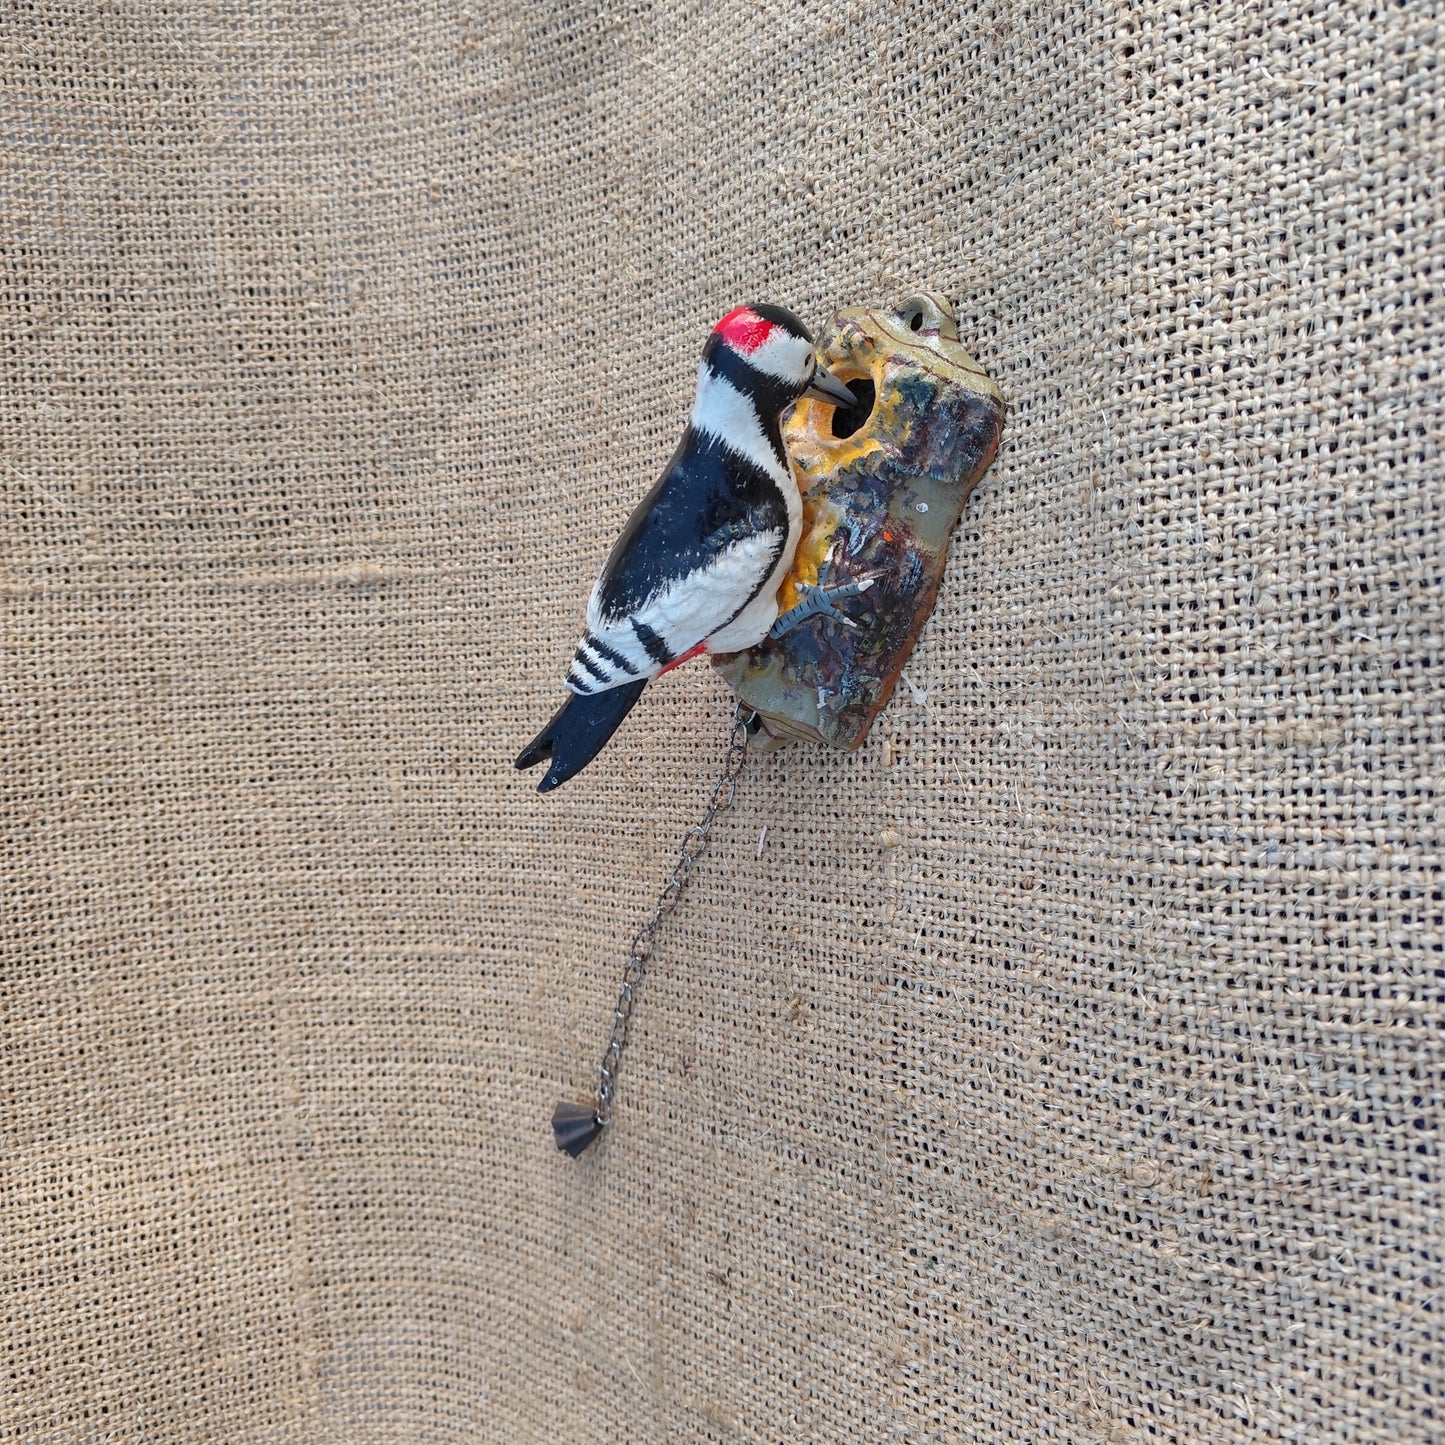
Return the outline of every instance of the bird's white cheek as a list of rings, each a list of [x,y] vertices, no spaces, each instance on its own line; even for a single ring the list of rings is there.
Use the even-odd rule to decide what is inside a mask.
[[[752,402],[724,379],[708,374],[700,385],[691,420],[692,427],[699,433],[716,441],[772,478],[785,490],[790,483],[785,469],[764,433]]]
[[[813,346],[800,338],[778,333],[762,346],[749,355],[748,360],[755,368],[790,384],[801,385],[806,381],[813,362]]]

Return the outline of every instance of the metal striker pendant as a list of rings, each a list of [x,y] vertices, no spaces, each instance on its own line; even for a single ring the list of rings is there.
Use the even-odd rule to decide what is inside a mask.
[[[723,768],[702,819],[684,834],[677,861],[651,916],[632,939],[593,1102],[558,1104],[552,1122],[558,1148],[577,1158],[610,1122],[616,1079],[639,986],[662,921],[678,906],[718,814],[732,805],[749,742],[765,750],[806,738],[850,750],[859,746],[892,693],[935,603],[951,534],[973,487],[994,458],[1005,414],[1001,393],[960,343],[953,310],[935,295],[907,297],[895,310],[854,307],[835,314],[818,347],[836,378],[849,385],[857,401],[851,409],[802,400],[785,423],[782,435],[803,495],[803,529],[792,569],[779,591],[780,618],[768,637],[747,652],[718,655],[712,661],[737,695]]]
[[[715,817],[732,806],[747,750],[749,712],[739,703],[734,707],[724,764],[702,819],[685,832],[674,868],[648,920],[635,934],[626,961],[608,1041],[601,1063],[594,1102],[559,1102],[551,1120],[558,1149],[577,1158],[610,1122],[616,1077],[626,1040],[628,1026],[647,959],[651,954],[660,924],[677,906],[685,892],[697,860],[704,854]]]

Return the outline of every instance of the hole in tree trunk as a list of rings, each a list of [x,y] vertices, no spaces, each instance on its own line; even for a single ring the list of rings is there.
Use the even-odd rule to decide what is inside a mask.
[[[846,384],[856,400],[851,407],[834,407],[831,425],[832,433],[835,438],[845,438],[852,435],[866,423],[874,407],[876,396],[876,389],[873,381],[867,377],[850,380]]]

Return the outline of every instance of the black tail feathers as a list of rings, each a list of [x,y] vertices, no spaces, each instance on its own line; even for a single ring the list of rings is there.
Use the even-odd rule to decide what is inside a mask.
[[[539,792],[548,792],[570,779],[590,762],[608,741],[641,695],[649,679],[643,678],[601,692],[585,695],[572,693],[537,736],[516,759],[515,766],[519,769],[529,768],[546,758],[551,758],[550,767],[538,787]]]

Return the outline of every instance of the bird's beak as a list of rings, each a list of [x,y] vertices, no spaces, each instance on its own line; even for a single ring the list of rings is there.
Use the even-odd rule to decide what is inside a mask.
[[[857,404],[857,399],[847,386],[821,367],[815,371],[811,384],[803,393],[805,397],[825,402],[837,406],[851,407]]]

